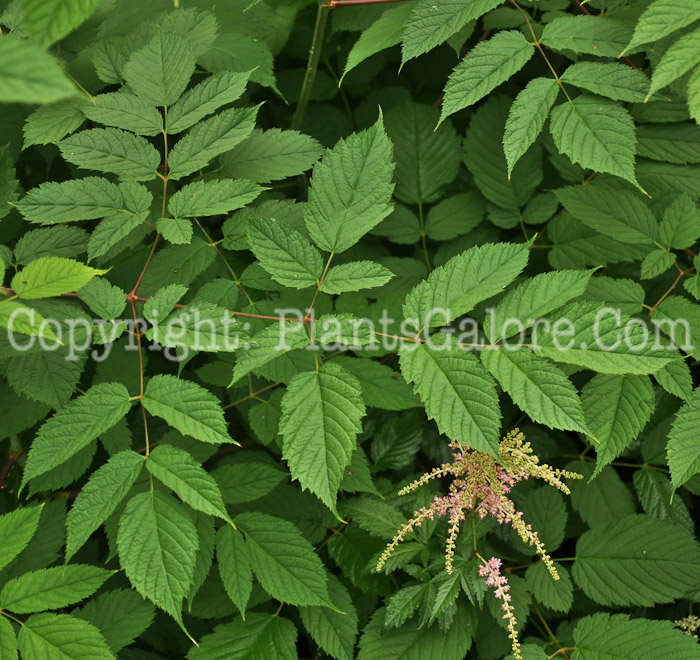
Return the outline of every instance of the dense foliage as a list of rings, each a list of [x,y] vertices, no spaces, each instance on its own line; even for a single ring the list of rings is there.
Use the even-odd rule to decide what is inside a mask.
[[[700,396],[694,342],[700,343],[700,0],[405,0],[396,2],[288,0],[2,0],[0,4],[0,191],[2,299],[0,305],[0,659],[4,660],[212,659],[523,660],[689,660],[700,657],[693,606],[700,600],[700,551],[694,524],[700,492]]]

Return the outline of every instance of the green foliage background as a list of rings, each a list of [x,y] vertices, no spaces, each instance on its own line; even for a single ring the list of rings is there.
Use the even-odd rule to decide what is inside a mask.
[[[526,660],[699,659],[698,642],[673,624],[693,613],[700,587],[700,553],[694,522],[700,490],[700,405],[694,344],[700,341],[700,210],[700,1],[418,0],[319,9],[314,1],[14,0],[0,2],[0,203],[1,327],[17,312],[58,320],[58,325],[18,328],[32,349],[19,353],[0,335],[0,659],[322,659],[493,660],[511,653],[499,603],[479,577],[475,551],[504,560]],[[397,490],[449,457],[449,439],[496,456],[501,435],[520,426],[542,461],[583,474],[568,497],[531,480],[517,486],[512,497],[552,554],[562,578],[554,584],[529,546],[490,519],[467,521],[458,541],[453,575],[444,573],[445,520],[420,526],[377,573],[377,559],[400,525],[442,488],[439,482],[401,498]],[[592,322],[603,307],[619,308],[623,320],[687,320],[689,335],[672,334],[679,350],[660,350],[634,325],[635,349],[596,350]],[[450,308],[452,318],[427,321],[431,329],[469,314],[483,325],[478,351],[436,351],[398,328],[403,317],[424,320],[435,306]],[[485,323],[489,306],[497,319],[571,319],[580,350],[562,351],[546,333],[516,352],[498,350],[511,335]],[[398,321],[384,332],[397,348],[377,347],[367,331],[352,350],[323,350],[332,338],[306,334],[324,318],[335,318],[345,338],[352,319],[380,319],[384,312]],[[45,351],[70,325],[94,318],[105,321],[77,352],[67,344]],[[317,321],[287,321],[289,348],[277,348],[278,310],[312,306]],[[187,310],[195,307],[215,327],[212,343],[198,343]],[[161,320],[182,321],[184,334],[174,342],[160,328]],[[250,350],[226,347],[224,317]],[[148,321],[134,336],[126,321],[133,316]],[[88,353],[115,342],[104,360]],[[617,329],[610,318],[602,324],[606,339]],[[176,364],[150,343],[184,358]]]

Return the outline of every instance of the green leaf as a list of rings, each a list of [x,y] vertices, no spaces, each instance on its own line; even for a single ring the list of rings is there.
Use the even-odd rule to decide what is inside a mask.
[[[136,592],[125,589],[119,589],[102,593],[87,603],[79,610],[73,611],[73,615],[88,622],[100,630],[112,652],[117,653],[124,647],[129,645],[149,627],[153,620],[155,611],[151,603],[144,601]]]
[[[428,418],[436,421],[439,430],[451,439],[467,444],[475,449],[498,457],[501,415],[494,381],[476,357],[447,336],[444,345],[438,344],[435,337],[431,338],[434,343],[434,347],[423,344],[404,345],[400,351],[400,366],[405,379],[414,384],[414,389],[424,404]]]
[[[634,102],[644,101],[652,93],[649,89],[649,80],[642,72],[621,63],[611,62],[604,63],[598,62],[577,62],[568,67],[561,76],[562,81],[588,91],[617,101]]]
[[[405,522],[403,514],[393,506],[388,503],[378,499],[366,496],[361,496],[343,502],[342,511],[343,515],[348,516],[363,529],[380,538],[391,539]]]
[[[369,261],[360,261],[358,262],[351,262],[334,267],[329,270],[320,287],[320,291],[331,294],[340,294],[346,292],[378,287],[385,284],[394,277],[393,273],[382,265]]]
[[[356,436],[362,430],[361,421],[365,414],[365,407],[360,395],[360,384],[353,375],[338,365],[330,362],[321,366],[318,372],[301,372],[292,379],[282,400],[282,417],[279,428],[283,438],[283,456],[287,461],[293,478],[299,481],[303,490],[309,490],[317,496],[335,513],[337,492],[346,466],[350,463],[352,453],[356,446]]]
[[[700,61],[700,28],[681,37],[666,50],[654,68],[650,87],[647,99],[659,90],[669,85],[695,67]]]
[[[117,319],[124,310],[126,306],[126,293],[121,289],[113,285],[107,280],[102,278],[96,277],[79,289],[79,298],[96,314],[101,318],[107,320]]]
[[[32,38],[45,46],[49,46],[66,36],[86,20],[99,4],[99,0],[26,0],[22,5],[24,20],[27,31]]]
[[[253,578],[245,540],[241,532],[229,525],[221,527],[218,531],[216,541],[216,554],[219,573],[225,590],[231,600],[239,610],[244,619],[247,604],[250,598],[253,586]]]
[[[286,473],[267,464],[246,462],[247,463],[223,465],[212,471],[212,476],[217,480],[225,503],[230,504],[238,504],[256,500],[268,494],[287,477]]]
[[[358,629],[358,616],[351,597],[347,590],[335,576],[330,576],[328,585],[330,598],[335,610],[326,607],[310,606],[300,608],[300,616],[304,626],[316,643],[330,655],[338,660],[352,660]]]
[[[193,225],[192,221],[186,218],[160,218],[156,223],[157,230],[162,234],[164,239],[170,243],[179,245],[190,244],[193,234]]]
[[[314,166],[308,200],[304,212],[304,220],[312,239],[321,249],[338,253],[344,251],[353,245],[392,211],[391,198],[393,187],[391,181],[393,172],[392,147],[380,118],[371,128],[341,140]]]
[[[675,361],[668,364],[658,371],[654,373],[655,380],[668,392],[686,401],[691,398],[693,387],[692,378],[688,364],[684,361]]]
[[[301,289],[317,285],[323,272],[323,262],[317,249],[312,246],[304,235],[274,218],[267,220],[255,218],[248,223],[247,235],[251,250],[263,267],[275,281],[286,286]]]
[[[277,357],[290,351],[304,348],[309,345],[309,338],[304,323],[291,320],[271,325],[257,333],[252,339],[250,347],[244,352],[240,353],[234,368],[233,375],[230,386],[238,382],[241,378],[268,363]]]
[[[485,324],[486,333],[492,343],[515,335],[533,325],[544,316],[584,293],[592,275],[596,271],[591,270],[585,271],[561,270],[553,272],[542,273],[526,280],[508,292],[501,300],[491,314]]]
[[[635,28],[634,33],[628,45],[620,55],[624,54],[637,47],[653,40],[657,41],[670,34],[700,19],[700,8],[692,3],[688,6],[680,5],[673,0],[655,0],[645,10],[641,16]]]
[[[597,457],[595,476],[609,463],[622,453],[639,434],[651,417],[655,406],[654,390],[648,376],[597,374],[584,387],[582,393],[583,410],[590,429],[599,443],[595,446]]]
[[[642,124],[637,127],[637,155],[664,163],[674,163],[680,165],[700,163],[700,127],[687,121],[676,124]]]
[[[527,244],[504,243],[494,244],[487,243],[470,249],[452,258],[444,265],[434,270],[427,279],[416,287],[407,295],[403,308],[404,318],[415,319],[420,327],[424,325],[431,327],[442,325],[470,311],[479,303],[503,291],[504,287],[514,280],[527,264],[529,249]]]
[[[433,206],[428,213],[425,223],[425,231],[428,238],[439,241],[449,241],[461,235],[467,234],[477,226],[484,218],[486,211],[486,202],[476,191],[469,191],[442,200]]]
[[[48,182],[32,189],[16,206],[27,221],[40,224],[51,225],[69,221],[89,220],[108,216],[123,209],[123,199],[118,187],[107,179],[95,177],[86,178],[58,183]]]
[[[213,394],[193,382],[182,380],[170,375],[160,374],[153,377],[148,381],[142,401],[144,408],[153,415],[160,417],[177,430],[202,442],[217,444],[234,442],[228,434],[226,423],[221,405]]]
[[[511,106],[503,137],[504,152],[508,163],[508,174],[509,178],[516,163],[529,148],[540,134],[551,109],[559,93],[559,86],[556,80],[549,78],[533,78],[518,95]]]
[[[19,103],[42,104],[53,103],[76,95],[76,88],[69,80],[56,59],[35,43],[6,34],[0,42],[0,97],[4,103]]]
[[[700,658],[700,648],[692,637],[673,627],[673,622],[666,620],[651,620],[640,618],[631,619],[625,614],[617,614],[597,613],[579,620],[574,630],[574,641],[577,647],[572,656],[573,660],[603,660],[614,657],[620,660],[644,660],[653,657],[683,658],[689,660]]]
[[[195,56],[189,41],[183,36],[172,32],[158,31],[151,41],[142,48],[133,53],[123,68],[123,77],[131,89],[137,96],[154,105],[167,106],[174,104],[183,93],[195,68]]]
[[[700,237],[700,211],[691,197],[687,194],[681,194],[674,199],[665,210],[659,228],[658,240],[664,246],[675,249],[685,249],[693,246]]]
[[[567,568],[560,564],[556,565],[560,580],[554,581],[543,562],[537,562],[528,567],[525,576],[528,588],[536,600],[542,605],[558,612],[569,612],[573,604],[574,599],[573,584]]]
[[[674,417],[667,447],[668,464],[671,472],[671,478],[675,490],[700,471],[700,446],[698,442],[696,433],[700,419],[700,388],[696,388],[691,398],[685,403]]]
[[[87,622],[68,614],[55,614],[45,613],[31,616],[23,623],[18,636],[19,650],[24,658],[59,658],[63,660],[84,660],[88,657],[92,660],[114,660],[115,656],[109,649],[103,636],[96,627]]]
[[[179,179],[192,173],[204,167],[215,157],[232,149],[246,138],[254,128],[258,107],[250,108],[231,108],[199,123],[190,130],[188,134],[179,140],[172,149],[169,156],[169,178]]]
[[[168,209],[175,218],[186,217],[221,215],[242,207],[255,199],[263,191],[260,187],[250,181],[225,179],[223,180],[197,181],[185,186],[171,197],[168,204]]]
[[[178,303],[188,290],[185,286],[175,284],[171,284],[160,289],[151,296],[144,306],[143,311],[144,317],[150,322],[155,324],[159,319],[164,318],[173,311],[174,305]]]
[[[440,122],[450,115],[477,102],[507,80],[524,66],[533,55],[535,49],[520,32],[513,29],[499,32],[491,38],[476,45],[454,69],[450,75],[446,84]]]
[[[574,579],[588,597],[603,605],[626,606],[630,605],[649,606],[659,603],[668,603],[680,598],[700,580],[700,547],[691,535],[679,527],[647,516],[638,515],[623,518],[599,525],[582,535],[577,543],[573,574]]]
[[[76,261],[60,257],[42,257],[33,261],[12,278],[12,287],[17,295],[23,299],[35,299],[58,296],[64,293],[75,291],[87,284],[96,275],[101,275],[107,272],[89,267]]]
[[[653,244],[659,231],[658,224],[652,212],[643,198],[632,191],[609,181],[607,182],[593,182],[585,187],[579,186],[572,186],[555,190],[556,197],[569,213],[587,226],[601,233],[625,244]]]
[[[293,623],[287,619],[269,614],[253,612],[244,621],[240,620],[218,625],[213,632],[205,636],[198,647],[192,648],[187,655],[188,660],[252,660],[272,657],[276,660],[296,660],[298,656],[296,645],[297,632]]]
[[[183,94],[180,98],[168,111],[167,131],[171,134],[179,133],[193,125],[222,106],[235,101],[243,94],[251,72],[221,71],[210,76]]]
[[[66,562],[84,545],[93,532],[99,528],[115,510],[134,484],[142,469],[144,458],[134,451],[126,450],[116,454],[94,472],[82,488],[67,516]]]
[[[259,512],[241,513],[233,519],[236,525],[245,535],[249,558],[257,579],[265,590],[275,599],[294,605],[332,606],[328,594],[326,572],[312,545],[304,538],[299,530],[289,521]]]
[[[158,491],[151,491],[132,496],[120,518],[117,540],[120,562],[133,587],[141,594],[173,617],[178,623],[182,623],[182,601],[188,592],[195,565],[195,558],[199,544],[195,526],[184,505],[171,496]],[[148,558],[147,562],[142,561],[144,557]]]
[[[63,463],[108,430],[127,414],[131,406],[128,392],[123,385],[116,383],[100,383],[92,387],[84,394],[72,400],[44,423],[39,429],[28,454],[23,477],[23,487],[30,479],[45,473]]]
[[[9,619],[3,618],[0,621],[0,657],[4,660],[18,660],[18,649],[16,633]]]
[[[461,30],[468,22],[476,19],[498,6],[497,0],[477,0],[466,3],[459,0],[442,0],[438,3],[431,0],[422,0],[416,4],[403,28],[402,47],[402,66],[409,60],[429,51],[441,44]]]
[[[138,228],[142,226],[144,219],[137,215],[129,215],[122,213],[117,213],[100,221],[90,236],[88,244],[88,256],[89,260],[93,260],[108,253],[113,248]]]
[[[552,428],[589,433],[577,391],[563,371],[545,359],[538,356],[525,349],[515,351],[505,348],[501,349],[484,350],[481,354],[482,363],[511,397],[516,405],[534,421]]]
[[[23,305],[13,300],[3,300],[0,304],[0,327],[10,329],[14,333],[42,337],[51,341],[59,341],[50,324],[45,322],[44,318],[32,308]]]
[[[220,160],[225,176],[240,177],[263,183],[301,174],[311,168],[324,152],[321,146],[314,138],[296,131],[273,128],[265,131],[257,130],[253,131],[250,136],[232,150],[222,155]]]
[[[642,262],[641,267],[641,279],[652,279],[669,270],[676,262],[676,258],[674,254],[669,251],[658,249],[648,253]]]
[[[0,592],[0,607],[19,614],[48,610],[59,609],[76,603],[92,595],[114,572],[93,566],[78,564],[64,565],[26,573],[19,577],[8,581]]]
[[[68,99],[56,103],[39,107],[29,115],[23,128],[24,140],[24,149],[32,145],[56,142],[75,130],[86,120],[81,110],[82,101],[75,99]]]
[[[88,102],[81,106],[82,113],[89,119],[104,125],[126,130],[143,136],[155,136],[163,131],[163,119],[159,111],[147,102],[127,92],[112,92],[95,96]]]
[[[633,478],[635,490],[645,513],[654,518],[678,525],[689,533],[694,535],[694,523],[682,498],[673,496],[673,488],[670,480],[667,476],[655,469],[640,469],[635,471]]]
[[[636,144],[634,124],[627,110],[614,101],[586,94],[582,94],[571,102],[566,102],[555,107],[551,112],[550,130],[558,150],[583,167],[598,172],[606,172],[625,179],[644,192],[637,181],[635,173],[635,156]]]
[[[0,557],[0,570],[8,564],[26,547],[36,532],[43,504],[39,506],[21,507],[0,516],[0,534],[3,539],[3,551]]]
[[[556,17],[547,23],[542,33],[541,43],[546,46],[557,50],[570,51],[603,57],[618,57],[622,49],[629,40],[632,32],[628,25],[624,22],[607,17],[603,18],[590,15]]]
[[[218,485],[212,476],[208,474],[200,464],[185,450],[166,444],[161,444],[152,450],[145,461],[146,468],[155,477],[174,492],[180,499],[194,509],[230,522]]]

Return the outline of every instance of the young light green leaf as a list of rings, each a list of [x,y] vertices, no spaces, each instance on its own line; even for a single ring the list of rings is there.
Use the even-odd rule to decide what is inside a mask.
[[[195,56],[192,48],[186,37],[172,32],[159,31],[147,45],[133,53],[123,68],[123,77],[131,89],[137,96],[154,105],[167,106],[174,104],[183,93],[195,68]]]
[[[583,409],[588,426],[599,444],[595,446],[597,457],[595,476],[608,464],[621,454],[639,434],[651,417],[655,406],[654,392],[649,376],[597,374],[583,387],[582,398]]]
[[[193,382],[182,380],[170,375],[160,374],[153,377],[148,381],[142,401],[144,408],[153,415],[160,417],[180,432],[201,441],[214,444],[229,443],[238,444],[228,435],[226,422],[219,402],[213,394]]]
[[[331,294],[340,294],[346,292],[378,287],[385,284],[394,277],[393,273],[382,265],[369,261],[351,262],[333,267],[329,270],[320,287],[320,291]]]
[[[7,582],[0,592],[0,607],[19,614],[58,609],[74,604],[93,594],[114,573],[102,568],[80,564],[71,564],[64,566],[58,566],[26,573]]]
[[[274,598],[292,605],[301,605],[332,606],[328,594],[326,572],[312,545],[304,538],[299,530],[289,521],[259,512],[241,513],[233,519],[236,525],[245,535],[249,558],[255,574],[262,587]]]
[[[35,299],[59,296],[64,293],[75,291],[86,285],[95,276],[104,274],[108,271],[95,269],[73,260],[60,257],[41,257],[27,265],[24,269],[15,275],[12,280],[12,288],[21,299]]]
[[[182,601],[188,592],[195,565],[195,559],[199,544],[196,528],[184,505],[171,496],[159,491],[150,491],[133,495],[120,517],[117,542],[121,564],[132,585],[143,597],[148,599],[173,617],[178,623],[182,624]],[[143,561],[143,556],[148,557],[148,562]]]
[[[130,449],[116,454],[94,472],[83,487],[68,513],[67,524],[66,561],[70,559],[84,544],[93,532],[99,528],[114,511],[132,487],[141,471],[144,461],[143,457]]]
[[[163,131],[163,118],[159,111],[147,102],[127,92],[112,92],[95,96],[81,106],[82,113],[89,119],[104,125],[126,130],[143,136],[155,136]]]
[[[183,187],[171,197],[168,206],[168,210],[175,218],[207,216],[224,214],[242,207],[254,200],[262,191],[261,187],[247,180],[225,179],[221,180],[197,181]]]
[[[640,71],[621,63],[611,62],[576,62],[568,67],[561,76],[562,81],[593,93],[601,95],[617,101],[634,102],[640,102],[651,95],[648,78]]]
[[[41,475],[63,463],[113,426],[126,415],[132,405],[126,388],[118,383],[101,383],[92,387],[84,394],[72,400],[57,412],[40,427],[28,454],[23,476],[22,487],[33,477]]]
[[[0,556],[0,569],[4,568],[10,562],[26,547],[36,531],[43,505],[37,506],[21,507],[0,516],[0,535],[3,539],[3,552]]]
[[[222,106],[237,100],[244,91],[251,72],[221,71],[206,78],[196,86],[184,93],[181,97],[168,111],[167,129],[170,134],[179,133],[193,125]]]
[[[230,525],[220,527],[216,539],[216,554],[219,573],[225,590],[229,597],[239,610],[244,620],[247,605],[251,595],[253,584],[253,577],[246,542],[241,532]]]
[[[696,433],[700,419],[700,388],[696,388],[691,398],[684,404],[674,417],[667,447],[668,464],[671,471],[671,476],[674,489],[679,487],[700,471],[700,446],[696,440]]]
[[[645,193],[637,181],[635,173],[635,156],[636,144],[634,123],[626,109],[613,101],[583,93],[571,102],[566,102],[555,107],[551,112],[550,130],[557,148],[574,162],[587,169],[609,173],[627,180]]]
[[[569,379],[561,369],[526,349],[514,350],[497,348],[481,352],[481,361],[518,406],[535,422],[553,428],[589,434],[578,393]]]
[[[312,239],[321,249],[338,253],[344,251],[353,245],[392,211],[391,196],[393,191],[392,176],[393,172],[392,147],[384,129],[381,116],[371,128],[341,140],[314,167],[308,201],[304,211],[304,219]]]
[[[339,484],[356,446],[356,436],[362,430],[361,421],[365,414],[365,407],[360,394],[361,388],[355,377],[337,364],[330,362],[322,365],[317,372],[302,372],[292,379],[282,400],[282,418],[280,422],[280,432],[283,437],[283,456],[288,463],[293,479],[298,480],[304,490],[308,489],[315,494],[334,512]]]
[[[49,323],[34,309],[21,304],[12,300],[3,300],[0,304],[0,328],[5,328],[10,330],[14,333],[40,337],[53,342],[60,342]]]
[[[447,335],[443,345],[438,344],[434,347],[422,344],[401,347],[400,356],[401,371],[407,381],[413,383],[415,392],[419,395],[425,407],[428,418],[436,421],[439,430],[450,438],[468,445],[479,451],[498,456],[501,414],[494,381],[476,357]],[[437,338],[431,340],[437,342]]]
[[[255,219],[249,221],[247,234],[250,247],[262,266],[272,277],[278,283],[298,289],[301,289],[317,285],[323,272],[323,262],[317,249],[313,247],[305,236],[291,227],[270,218],[269,220]]]
[[[72,615],[44,613],[32,615],[23,623],[18,636],[18,643],[20,652],[24,658],[61,658],[61,660],[83,660],[88,657],[92,660],[114,660],[115,656],[110,650],[103,636],[95,626]]]
[[[188,175],[204,167],[215,157],[232,149],[249,135],[254,128],[258,107],[234,108],[225,110],[212,117],[201,122],[192,128],[190,132],[179,140],[172,149],[169,156],[169,178],[178,179]]]
[[[476,45],[456,67],[450,75],[446,84],[440,119],[440,123],[448,116],[479,101],[522,68],[533,55],[535,49],[520,32],[513,29],[499,32],[491,38]]]
[[[285,178],[305,172],[323,155],[323,147],[313,138],[297,131],[273,128],[265,131],[257,130],[232,150],[222,155],[220,160],[225,176],[244,178],[262,183]]]
[[[45,46],[49,46],[62,39],[86,20],[99,4],[99,0],[26,0],[22,5],[24,20],[27,31],[32,38]]]
[[[145,462],[147,470],[155,477],[174,492],[180,499],[194,509],[220,518],[226,521],[230,522],[219,488],[216,482],[187,451],[168,444],[159,444],[148,456]]]
[[[504,152],[508,163],[508,174],[509,178],[516,163],[529,148],[540,134],[551,109],[559,93],[559,86],[553,78],[533,78],[518,95],[511,106],[503,137]]]

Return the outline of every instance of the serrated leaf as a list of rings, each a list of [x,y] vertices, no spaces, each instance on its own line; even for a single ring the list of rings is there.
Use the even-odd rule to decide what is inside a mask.
[[[633,478],[635,490],[645,513],[649,516],[675,524],[684,529],[690,534],[694,534],[694,523],[682,498],[673,496],[673,489],[670,479],[665,475],[657,470],[651,469],[640,469],[635,471]]]
[[[126,293],[121,289],[113,285],[107,280],[99,277],[95,277],[86,284],[79,288],[79,297],[96,315],[102,319],[109,320],[116,319],[124,310],[126,306]]]
[[[346,292],[378,287],[385,284],[394,277],[393,273],[382,265],[369,261],[351,262],[333,267],[329,270],[320,287],[320,291],[331,294],[340,294]]]
[[[164,287],[155,292],[144,305],[143,312],[145,318],[149,321],[153,323],[157,322],[159,318],[164,318],[172,311],[174,307],[187,292],[187,287],[181,285],[173,284]]]
[[[12,288],[21,299],[35,299],[59,296],[64,293],[75,291],[88,283],[94,276],[104,274],[108,271],[92,268],[73,260],[60,257],[42,257],[33,261],[12,278]]]
[[[438,344],[433,348],[423,344],[402,347],[400,354],[401,371],[407,381],[413,383],[415,392],[419,395],[425,407],[428,418],[436,421],[439,430],[450,438],[493,456],[499,456],[498,449],[501,415],[494,381],[475,356],[455,342],[449,342],[449,336],[442,345]]]
[[[75,130],[83,123],[85,119],[80,109],[82,102],[77,99],[69,99],[53,104],[41,106],[29,115],[23,128],[24,140],[24,149],[32,145],[56,142]]]
[[[170,243],[178,245],[190,244],[193,234],[193,224],[191,220],[187,218],[160,218],[156,223],[156,228],[162,235],[164,239]]]
[[[558,150],[586,169],[613,174],[628,181],[644,192],[637,181],[635,173],[635,156],[636,144],[634,123],[627,110],[614,101],[586,94],[582,94],[571,102],[566,102],[555,107],[551,112],[550,131]]]
[[[0,569],[4,568],[10,562],[26,547],[36,532],[43,504],[39,506],[21,507],[0,516],[0,534],[3,539],[3,552],[0,556]]]
[[[200,441],[215,444],[234,442],[228,434],[226,423],[221,405],[213,394],[193,382],[182,380],[170,375],[160,374],[149,379],[141,402],[148,412],[163,419],[177,430]]]
[[[450,259],[445,265],[435,269],[426,280],[413,289],[406,297],[403,307],[404,318],[416,319],[419,327],[426,324],[430,327],[442,325],[468,312],[480,302],[500,293],[506,285],[513,281],[527,264],[529,249],[527,244],[504,243],[492,244],[487,243],[470,249]]]
[[[673,419],[673,425],[669,435],[667,450],[668,463],[674,488],[676,489],[688,481],[692,476],[700,471],[700,445],[697,441],[697,429],[700,422],[700,388],[696,388],[691,398],[682,406]]]
[[[700,29],[696,29],[688,34],[682,36],[665,51],[654,68],[647,98],[651,97],[654,93],[670,84],[695,67],[700,61]]]
[[[511,105],[503,137],[504,152],[508,163],[508,172],[509,178],[516,163],[529,148],[540,134],[551,109],[559,93],[559,86],[556,80],[549,78],[535,78],[520,92]]]
[[[144,219],[137,215],[133,215],[122,213],[117,213],[101,220],[91,234],[88,243],[88,259],[91,261],[106,254],[121,241],[129,236],[135,230],[142,226]]]
[[[189,41],[183,36],[172,32],[158,31],[151,41],[142,48],[133,53],[123,68],[123,77],[131,89],[137,96],[154,105],[167,106],[172,105],[183,93],[195,68],[195,55]]]
[[[238,504],[256,500],[268,494],[286,478],[286,473],[274,467],[261,463],[247,463],[223,465],[212,472],[212,476],[217,480],[225,503],[232,504]]]
[[[66,562],[70,559],[84,544],[92,533],[100,527],[114,511],[132,487],[141,471],[144,461],[143,457],[130,449],[116,454],[94,472],[82,488],[67,516]]]
[[[254,218],[249,221],[247,235],[251,250],[264,268],[276,282],[299,289],[317,285],[323,272],[323,262],[317,249],[312,246],[304,235],[292,228],[278,222],[273,218],[266,220]]]
[[[168,204],[168,209],[175,218],[218,215],[227,213],[242,207],[255,199],[263,191],[260,187],[250,181],[242,180],[224,179],[222,180],[198,181],[186,185],[171,197]]]
[[[244,93],[250,72],[222,71],[210,76],[183,94],[179,100],[168,110],[167,131],[171,134],[179,133],[193,125],[222,106],[237,100]]]
[[[528,567],[525,576],[528,588],[536,600],[547,608],[560,612],[569,612],[573,604],[574,597],[572,581],[567,568],[559,564],[557,570],[560,579],[555,582],[543,562],[538,562]]]
[[[576,62],[568,67],[561,76],[562,81],[588,91],[617,101],[634,102],[640,102],[651,95],[648,78],[640,71],[621,63],[609,62]]]
[[[232,150],[222,155],[220,160],[224,173],[231,177],[240,177],[263,183],[300,174],[310,169],[323,153],[321,145],[313,138],[297,131],[273,128],[265,131],[257,130]]]
[[[187,451],[167,444],[161,444],[152,450],[145,461],[146,468],[155,477],[174,492],[181,500],[196,510],[207,514],[216,516],[226,521],[230,521],[217,483]]]
[[[304,212],[304,220],[312,239],[321,249],[338,253],[344,251],[353,245],[392,211],[391,198],[393,187],[391,181],[393,172],[392,147],[380,118],[371,128],[341,140],[314,166],[308,200]]]
[[[245,534],[250,561],[256,576],[263,588],[274,598],[292,605],[306,605],[331,606],[328,593],[325,569],[310,543],[304,538],[299,530],[289,521],[259,512],[242,513],[234,518],[235,525]]]
[[[0,621],[0,656],[5,660],[18,660],[18,647],[16,634],[9,619],[3,618]]]
[[[58,411],[41,426],[32,444],[28,454],[23,477],[23,485],[34,477],[41,475],[66,461],[91,442],[113,426],[129,411],[131,404],[128,391],[123,385],[116,383],[101,383],[92,387],[84,394],[74,399]]]
[[[229,597],[239,610],[243,618],[245,618],[246,607],[251,595],[253,584],[253,577],[245,540],[241,532],[231,526],[225,525],[218,530],[216,541],[216,552],[218,568],[224,588]]]
[[[115,656],[109,649],[105,640],[97,628],[89,623],[68,614],[57,614],[46,613],[32,615],[23,623],[18,636],[19,650],[24,658],[61,658],[61,660],[83,660],[88,657],[92,660],[114,660]]]
[[[215,157],[232,149],[246,138],[254,128],[258,107],[250,108],[232,108],[223,111],[214,116],[199,123],[175,144],[169,155],[169,178],[178,179],[190,174],[204,167]]]
[[[184,505],[171,496],[157,490],[134,495],[129,501],[120,518],[117,540],[120,562],[133,587],[145,598],[149,599],[180,623],[182,622],[182,601],[188,592],[195,565],[195,558],[199,544],[196,529]],[[149,557],[145,563],[143,557]]]
[[[163,131],[163,118],[158,110],[142,99],[127,92],[112,92],[95,96],[91,100],[81,106],[82,113],[89,119],[104,125],[126,130],[143,136],[155,136]]]
[[[42,104],[53,103],[74,96],[77,90],[69,80],[56,59],[35,43],[12,35],[6,35],[0,42],[0,96],[4,103],[19,103]]]
[[[680,194],[671,202],[664,212],[662,221],[659,226],[658,240],[664,246],[675,249],[685,249],[693,246],[700,237],[700,211],[691,197],[687,194]]]
[[[34,260],[46,256],[55,256],[67,258],[75,257],[86,251],[88,236],[84,230],[78,227],[67,225],[58,225],[58,226],[35,229],[27,232],[18,240],[13,251],[15,260],[18,264],[25,265]]]
[[[481,361],[502,387],[511,397],[516,405],[534,421],[552,428],[589,433],[577,391],[563,371],[545,359],[532,353],[527,349],[514,350],[505,349],[484,350],[481,354]]]
[[[341,511],[344,515],[348,516],[363,529],[380,538],[391,539],[402,526],[405,521],[403,514],[391,504],[378,499],[364,496],[344,501]]]
[[[113,573],[102,568],[80,564],[63,565],[26,573],[17,578],[8,581],[0,592],[0,607],[16,613],[30,613],[47,610],[59,609],[76,603],[93,594]]]
[[[570,50],[580,53],[584,53],[601,57],[618,57],[625,44],[629,41],[632,31],[626,23],[613,18],[588,15],[564,16],[556,17],[545,25],[540,42],[550,48],[563,51]]]
[[[654,373],[655,380],[668,392],[686,401],[690,399],[692,395],[693,385],[692,378],[688,364],[684,361],[675,361],[668,364],[658,371]]]
[[[25,26],[31,37],[43,45],[48,46],[60,40],[84,22],[92,13],[99,4],[99,0],[26,0],[22,5]]]
[[[535,48],[527,40],[521,32],[513,30],[500,31],[491,38],[476,45],[455,68],[449,77],[445,87],[445,94],[442,106],[440,122],[450,115],[477,102],[507,80],[524,66],[533,55]]]
[[[282,400],[282,418],[280,422],[280,432],[283,437],[283,456],[288,463],[293,479],[297,479],[304,490],[309,489],[335,513],[337,492],[346,466],[350,463],[352,453],[356,446],[356,436],[361,430],[361,421],[365,414],[365,407],[360,395],[360,386],[355,377],[337,364],[330,362],[321,366],[318,372],[302,372],[292,379]]]
[[[45,323],[45,319],[35,310],[12,300],[4,300],[0,302],[0,327],[10,330],[14,333],[42,337],[50,341],[60,341],[54,332],[49,323]]]
[[[680,4],[675,0],[655,0],[645,10],[636,25],[633,36],[621,55],[628,52],[634,48],[653,40],[657,41],[670,34],[700,19],[700,7],[695,3],[684,5]]]
[[[461,235],[467,234],[483,220],[486,212],[486,202],[476,191],[470,191],[443,199],[431,208],[427,215],[425,223],[425,231],[428,238],[439,241],[449,241]]]
[[[641,263],[641,279],[652,279],[669,270],[676,262],[676,258],[674,254],[669,251],[659,249],[648,253]]]
[[[692,536],[678,526],[638,514],[599,525],[582,535],[577,543],[573,574],[574,579],[587,595],[600,604],[624,606],[633,605],[650,606],[657,603],[667,603],[681,597],[700,580],[700,548]]]

